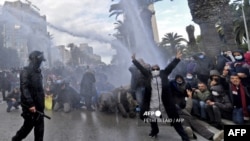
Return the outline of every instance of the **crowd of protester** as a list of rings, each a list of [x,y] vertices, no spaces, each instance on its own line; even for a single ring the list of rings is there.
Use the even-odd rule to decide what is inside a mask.
[[[176,106],[179,110],[179,116],[185,119],[183,125],[190,138],[194,138],[197,137],[193,134],[193,130],[197,132],[204,137],[211,140],[215,140],[223,134],[224,122],[223,124],[222,119],[230,120],[236,124],[249,124],[250,110],[250,52],[245,52],[238,50],[233,51],[225,51],[223,52],[215,58],[215,62],[203,52],[182,59],[179,64],[175,67],[170,76],[169,86],[172,99],[174,99]],[[139,103],[144,100],[145,90],[147,86],[143,85],[147,78],[143,77],[143,72],[138,70],[133,64],[129,69],[131,73],[131,87],[133,96]],[[209,131],[197,121],[197,119],[202,120],[222,131],[215,134]],[[153,66],[148,66],[142,59],[138,59],[138,62],[146,69],[154,75],[155,71]],[[158,89],[158,93],[162,93]]]
[[[190,138],[195,138],[193,130],[197,132],[208,139],[213,139],[216,134],[211,132],[196,121],[197,119],[205,121],[220,130],[224,129],[222,119],[226,119],[238,124],[244,124],[249,123],[250,113],[250,52],[237,51],[225,51],[216,57],[216,63],[206,56],[204,52],[198,53],[192,56],[182,59],[169,76],[169,81],[168,86],[172,97],[178,110],[179,116],[185,119],[183,125]],[[111,70],[103,66],[88,66],[74,67],[62,66],[51,69],[44,69],[43,73],[44,79],[45,98],[51,96],[52,100],[51,110],[57,112],[61,110],[66,113],[76,109],[80,109],[85,106],[87,110],[92,111],[98,110],[102,112],[114,112],[119,111],[123,117],[127,117],[136,118],[136,109],[142,109],[147,79],[136,66],[131,61],[131,66],[127,68],[131,75],[131,80],[129,86],[116,87],[110,83],[108,77],[105,73]],[[19,68],[6,70],[0,70],[0,88],[2,95],[2,103],[6,100],[6,111],[11,113],[12,107],[19,109],[20,94],[19,85]],[[145,71],[151,72],[153,68],[158,67],[146,63],[142,59],[138,59],[138,63],[143,67]]]
[[[186,70],[186,72],[175,71],[175,74],[172,75],[175,76],[174,81],[181,85],[177,85],[179,92],[172,92],[173,95],[177,96],[182,94],[184,98],[187,95],[184,90],[187,89],[191,89],[193,93],[193,107],[192,114],[215,125],[216,127],[221,128],[221,119],[223,118],[231,120],[237,124],[243,124],[249,121],[250,105],[250,68],[250,52],[243,52],[239,50],[234,51],[228,51],[222,52],[222,54],[216,57],[216,63],[214,63],[206,57],[205,53],[201,53],[194,56],[188,60],[183,60],[185,65],[180,66],[179,70]],[[178,83],[178,78],[182,78],[182,83]],[[170,87],[175,88],[176,84]]]

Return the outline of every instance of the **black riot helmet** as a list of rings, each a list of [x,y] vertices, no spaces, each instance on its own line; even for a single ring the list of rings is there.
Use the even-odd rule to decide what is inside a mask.
[[[32,51],[29,56],[30,65],[35,69],[38,69],[41,65],[42,62],[47,60],[44,58],[43,52],[39,51]]]
[[[32,51],[29,56],[29,60],[32,61],[38,61],[39,62],[46,61],[46,59],[44,57],[43,52],[39,51]]]

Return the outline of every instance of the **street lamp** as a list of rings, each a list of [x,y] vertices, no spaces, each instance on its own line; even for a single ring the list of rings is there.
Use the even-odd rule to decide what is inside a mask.
[[[243,18],[245,29],[247,41],[248,47],[249,52],[250,50],[250,42],[249,38],[247,25],[246,20],[244,9],[243,6],[244,8],[243,2],[244,4],[244,0],[242,0],[242,10]]]

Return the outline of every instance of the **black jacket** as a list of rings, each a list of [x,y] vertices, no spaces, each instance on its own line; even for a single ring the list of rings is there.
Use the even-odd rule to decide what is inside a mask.
[[[162,81],[162,101],[165,109],[167,113],[169,118],[179,118],[179,116],[175,106],[175,104],[172,97],[170,93],[169,87],[169,83],[168,76],[180,61],[180,59],[176,59],[176,57],[164,70],[160,70],[160,77]],[[151,72],[150,72],[142,66],[141,66],[139,62],[135,60],[133,60],[133,62],[138,69],[140,70],[145,77],[146,78],[145,89],[145,94],[143,100],[143,104],[141,108],[140,117],[142,119],[146,118],[143,116],[144,112],[149,110],[150,106],[151,94],[152,89],[151,86],[151,82],[152,76]]]
[[[86,72],[85,72],[82,78],[80,86],[80,95],[85,96],[94,96],[96,94],[95,87],[95,83],[96,81],[95,76],[92,72],[88,71]]]
[[[44,110],[44,97],[45,97],[43,88],[43,84],[42,80],[43,78],[40,69],[33,69],[33,67],[32,66],[28,66],[23,69],[20,74],[20,81],[21,99],[21,104],[23,108],[22,108],[24,113],[26,112],[30,113],[28,109],[33,106],[35,106],[37,110],[41,111],[42,113]]]
[[[76,90],[70,86],[66,85],[64,89],[59,88],[61,89],[58,91],[58,95],[57,102],[62,103],[62,104],[65,103],[70,103],[72,105],[79,103],[80,103],[80,96]]]

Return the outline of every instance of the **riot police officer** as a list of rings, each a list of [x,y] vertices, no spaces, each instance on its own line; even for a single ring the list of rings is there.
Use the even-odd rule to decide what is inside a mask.
[[[17,131],[16,135],[12,138],[12,141],[20,141],[26,137],[31,131],[34,127],[34,131],[35,141],[43,141],[44,131],[44,121],[43,117],[39,112],[43,113],[44,111],[44,93],[42,80],[42,76],[40,67],[42,63],[45,59],[43,53],[43,52],[38,51],[34,51],[30,53],[29,58],[29,65],[23,68],[23,69],[20,74],[20,82],[21,98],[22,114],[21,114],[24,119],[24,122],[21,128]]]

